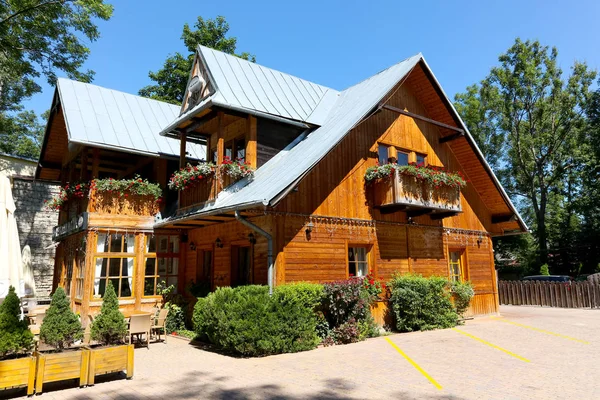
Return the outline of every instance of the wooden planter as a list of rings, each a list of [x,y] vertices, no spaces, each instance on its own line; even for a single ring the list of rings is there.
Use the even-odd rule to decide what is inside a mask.
[[[89,361],[90,350],[85,348],[77,351],[69,351],[61,353],[47,353],[35,352],[34,354],[37,359],[36,388],[36,393],[42,393],[43,384],[52,382],[78,378],[80,387],[87,385]]]
[[[90,354],[89,361],[88,379],[87,380],[88,385],[94,385],[95,379],[96,376],[115,372],[126,371],[127,380],[128,379],[132,378],[134,365],[134,344],[111,347],[90,349],[89,350]]]
[[[0,389],[6,389],[20,387],[27,387],[27,395],[32,395],[34,392],[34,386],[36,362],[36,358],[32,356],[28,356],[22,358],[0,361]]]

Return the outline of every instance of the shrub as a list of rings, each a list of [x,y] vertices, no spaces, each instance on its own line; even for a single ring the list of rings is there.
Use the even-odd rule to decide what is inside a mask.
[[[347,322],[351,319],[358,321],[365,320],[370,313],[369,305],[371,300],[369,294],[364,289],[362,279],[356,278],[345,280],[337,281],[324,284],[323,312],[331,328],[337,327]]]
[[[473,297],[475,293],[473,287],[471,283],[467,281],[468,282],[453,282],[451,286],[451,291],[454,303],[455,310],[459,316],[462,316],[467,310],[469,306],[470,302]]]
[[[391,296],[390,301],[396,321],[396,327],[401,332],[405,332],[453,327],[457,325],[459,317],[454,308],[450,299],[450,284],[447,279],[440,277],[433,277],[425,278],[419,275],[396,275],[391,282]]]
[[[316,311],[322,304],[324,293],[324,288],[322,284],[303,282],[277,286],[274,291],[274,298],[281,302],[299,304],[299,305]]]
[[[118,299],[111,281],[109,281],[104,294],[103,301],[100,314],[94,320],[91,327],[91,338],[101,342],[106,345],[123,343],[123,339],[127,332],[127,328],[123,315],[119,310],[119,306]]]
[[[360,340],[360,335],[359,326],[355,319],[351,318],[349,321],[344,323],[339,326],[334,328],[332,332],[333,334],[333,338],[336,344],[345,344],[358,342]]]
[[[178,330],[186,329],[185,323],[186,319],[186,310],[188,306],[188,303],[182,295],[175,293],[175,286],[171,285],[167,287],[165,282],[163,281],[158,283],[157,288],[157,293],[162,296],[162,301],[163,307],[169,310],[165,323],[166,329],[169,334]]]
[[[235,288],[219,288],[205,298],[198,299],[194,309],[193,321],[195,330],[199,337],[206,339],[225,350],[249,356],[255,356],[302,351],[314,348],[319,342],[316,332],[316,316],[312,309],[302,306],[300,299],[305,297],[298,294],[291,294],[293,289],[282,289],[277,296],[269,296],[268,287],[252,285]]]
[[[544,275],[546,276],[550,275],[549,268],[548,264],[543,264],[540,268],[540,275]]]
[[[27,320],[20,320],[20,302],[18,297],[15,292],[15,288],[10,285],[8,294],[0,306],[0,359],[10,355],[29,351],[33,345],[33,336],[28,327]]]
[[[77,316],[70,308],[69,302],[63,289],[58,287],[52,297],[51,304],[47,311],[44,319],[40,328],[40,339],[49,345],[54,347],[60,351],[67,347],[71,346],[75,341],[83,338],[83,330],[80,322]]]

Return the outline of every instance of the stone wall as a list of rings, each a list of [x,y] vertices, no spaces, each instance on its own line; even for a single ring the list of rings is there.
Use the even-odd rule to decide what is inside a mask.
[[[58,224],[58,212],[46,210],[44,201],[50,199],[53,195],[58,193],[59,186],[40,181],[35,181],[31,178],[13,177],[13,196],[16,206],[15,218],[16,218],[21,246],[29,245],[31,249],[34,274],[36,286],[36,297],[45,297],[49,295],[52,288],[55,250],[52,239],[52,228]]]

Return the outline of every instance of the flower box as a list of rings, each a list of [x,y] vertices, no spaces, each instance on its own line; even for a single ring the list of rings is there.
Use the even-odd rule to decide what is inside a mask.
[[[89,195],[89,202],[87,211],[105,214],[133,215],[136,216],[153,216],[157,214],[160,206],[153,195],[148,195],[120,194],[116,192],[99,191],[92,189]]]
[[[29,356],[20,358],[0,361],[0,389],[5,389],[21,387],[27,387],[27,395],[32,395],[34,392],[34,386],[36,367],[36,358],[32,356]]]
[[[89,349],[84,348],[79,350],[72,350],[59,353],[44,353],[37,351],[34,354],[37,360],[36,386],[36,393],[42,393],[43,384],[58,381],[73,379],[79,379],[79,387],[87,386],[88,377],[89,359],[90,353]]]
[[[96,376],[115,372],[126,371],[126,375],[127,379],[132,378],[134,365],[134,345],[123,345],[111,347],[90,348],[89,365],[87,383],[89,385],[94,385]]]

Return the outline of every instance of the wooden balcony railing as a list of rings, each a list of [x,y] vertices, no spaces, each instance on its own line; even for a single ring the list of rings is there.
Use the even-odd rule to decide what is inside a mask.
[[[190,187],[181,191],[180,196],[179,208],[183,208],[201,204],[215,199],[217,194],[217,186],[218,180],[214,177],[209,177],[194,184]]]
[[[425,211],[429,210],[433,213],[441,213],[448,214],[461,212],[460,192],[460,188],[455,188],[444,186],[435,187],[427,182],[417,180],[415,177],[402,174],[394,170],[394,175],[388,179],[379,179],[374,184],[374,206],[379,207],[387,207],[396,206],[410,210],[419,209]]]
[[[66,222],[83,212],[92,212],[102,214],[113,214],[133,216],[155,216],[159,211],[159,205],[153,196],[149,195],[142,196],[129,194],[121,196],[117,192],[98,191],[92,188],[89,193],[89,197],[70,199],[61,212],[59,220],[59,224]]]

